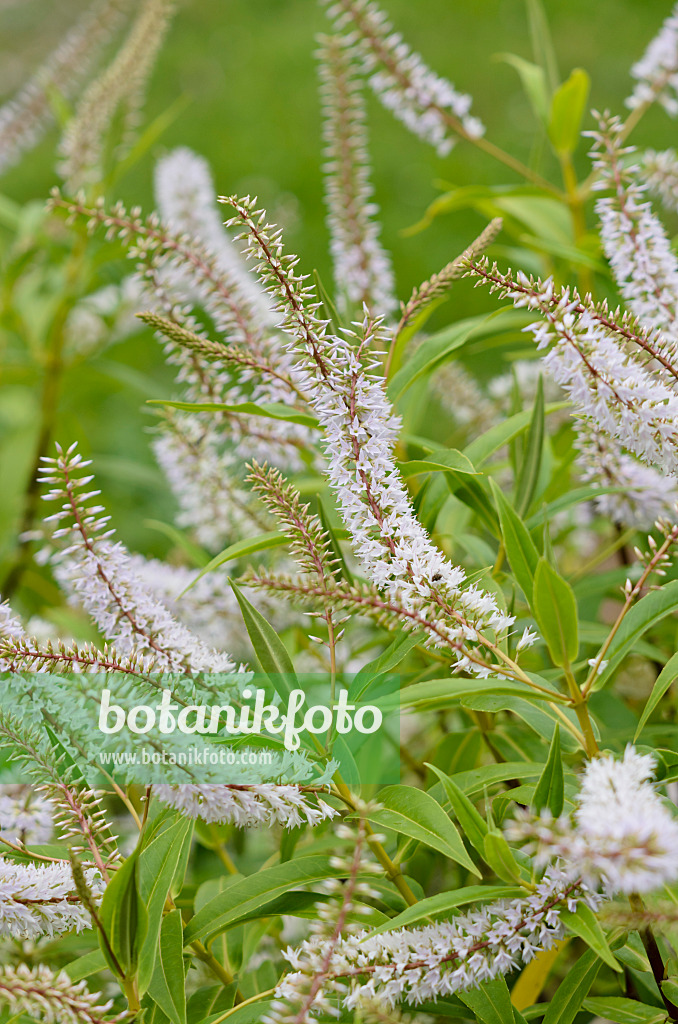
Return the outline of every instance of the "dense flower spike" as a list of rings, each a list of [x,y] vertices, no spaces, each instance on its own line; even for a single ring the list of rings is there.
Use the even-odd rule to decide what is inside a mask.
[[[347,44],[355,49],[372,88],[382,103],[412,131],[435,147],[442,157],[454,146],[455,136],[475,139],[484,134],[484,126],[478,118],[471,115],[471,97],[456,90],[453,85],[430,70],[419,55],[410,50],[400,34],[394,31],[383,11],[370,0],[324,0],[329,6],[329,14],[340,30],[346,33]]]
[[[82,16],[49,57],[16,96],[0,108],[0,173],[15,164],[25,152],[37,144],[45,131],[55,119],[54,94],[68,100],[75,96],[97,59],[100,52],[122,22],[125,8],[130,6],[128,0],[98,0]]]
[[[28,785],[4,785],[0,791],[0,837],[15,844],[36,845],[49,842],[53,834],[53,819],[56,809],[51,802]]]
[[[172,0],[144,0],[127,38],[108,67],[87,89],[79,103],[74,116],[67,126],[62,143],[60,173],[71,189],[98,182],[103,172],[102,164],[107,134],[117,113],[123,110],[124,124],[122,146],[129,146],[143,96],[143,91],[170,22],[175,5]],[[121,157],[125,151],[118,150]]]
[[[312,801],[302,788],[292,785],[277,785],[264,783],[259,785],[156,785],[153,792],[162,802],[194,818],[198,818],[208,823],[226,824],[230,823],[242,828],[264,823],[270,827],[277,824],[291,829],[304,824],[313,826],[326,819],[334,817],[338,812],[318,797]]]
[[[104,879],[108,878],[108,865],[118,857],[115,839],[101,805],[100,795],[89,788],[82,780],[75,766],[64,763],[64,755],[56,755],[51,744],[33,733],[7,713],[0,711],[0,744],[11,747],[13,760],[19,761],[37,786],[40,794],[44,794],[51,802],[53,831],[60,841],[67,843],[76,854],[85,851],[92,858]]]
[[[657,151],[649,149],[641,153],[640,175],[647,185],[650,192],[658,196],[666,208],[675,212],[678,211],[678,153],[672,149]]]
[[[75,930],[79,932],[92,926],[89,913],[76,894],[73,875],[70,865],[63,862],[38,865],[15,863],[3,858],[0,862],[0,934],[19,939],[36,939],[44,934],[51,937]],[[86,882],[98,902],[103,890],[100,875],[96,869],[88,868],[85,873]]]
[[[369,581],[411,609],[427,608],[437,621],[439,634],[429,634],[429,642],[451,646],[460,667],[488,675],[492,669],[473,663],[462,649],[467,641],[479,641],[482,628],[504,633],[514,619],[500,611],[493,596],[472,585],[463,586],[465,575],[461,568],[451,565],[433,544],[417,519],[392,455],[400,424],[387,399],[374,357],[366,370],[361,363],[361,354],[381,328],[379,322],[366,317],[352,346],[346,338],[328,335],[328,323],[317,318],[318,305],[295,270],[297,259],[283,254],[280,232],[265,223],[264,214],[256,210],[252,200],[228,200],[237,213],[234,222],[246,226],[251,255],[272,295],[277,297],[287,330],[296,340],[295,347],[308,372],[307,387],[311,392],[311,401],[324,431],[329,476],[356,554]]]
[[[29,1016],[33,1020],[51,1024],[105,1024],[110,1019],[107,1015],[112,1005],[111,1001],[101,1003],[99,993],[91,993],[87,990],[85,981],[72,982],[66,972],[56,973],[44,963],[34,967],[21,964],[16,967],[7,964],[0,968],[0,1002],[7,1003],[12,1014]]]
[[[624,451],[615,439],[601,433],[589,422],[579,419],[575,443],[578,453],[577,462],[581,469],[582,481],[604,488],[613,487],[618,488],[618,493],[602,494],[595,499],[596,510],[616,523],[650,529],[659,517],[675,513],[675,507],[678,500],[678,482],[667,477],[654,467],[645,465]]]
[[[566,817],[554,820],[547,812],[535,820],[525,816],[510,827],[509,834],[514,839],[532,839],[536,848],[536,865],[541,866],[556,858],[561,859],[569,878],[583,877],[590,885],[602,885],[608,894],[649,892],[678,880],[678,822],[656,792],[650,781],[655,767],[654,758],[628,747],[622,759],[616,760],[608,755],[591,761],[586,765],[573,821]]]
[[[52,538],[58,545],[54,558],[56,573],[95,620],[105,637],[114,641],[119,652],[126,655],[138,651],[153,656],[156,669],[167,671],[200,672],[231,672],[235,667],[228,654],[212,650],[175,619],[161,602],[153,598],[133,570],[128,554],[122,545],[111,541],[112,531],[106,529],[108,517],[102,516],[103,506],[87,504],[99,491],[82,492],[94,477],[80,475],[88,465],[72,446],[65,453],[59,448],[57,458],[44,460],[43,481],[53,487],[45,498],[62,503],[60,511],[50,520],[67,524],[53,531]]]
[[[266,297],[256,280],[248,271],[238,248],[225,230],[216,205],[216,193],[207,161],[187,147],[178,147],[161,158],[156,164],[154,193],[160,218],[174,231],[194,239],[203,245],[216,259],[224,274],[233,280],[251,306],[253,313],[261,318],[263,326],[274,327],[276,321]]]
[[[328,969],[324,967],[326,947],[315,942],[305,942],[297,949],[289,949],[286,954],[294,973],[286,976],[277,991],[283,996],[289,987],[303,984],[303,977],[325,971],[325,995],[333,994],[349,1009],[360,1008],[363,999],[377,999],[390,1007],[400,1002],[416,1005],[474,987],[530,961],[539,950],[551,948],[563,936],[560,909],[574,911],[580,903],[597,906],[596,896],[556,868],[544,876],[530,895],[513,901],[501,900],[443,922],[415,929],[401,929],[369,937],[368,932],[343,939],[332,948]]]
[[[321,37],[319,68],[324,115],[325,159],[325,193],[336,289],[345,306],[353,302],[361,310],[365,305],[372,314],[388,317],[397,307],[391,262],[379,239],[380,228],[375,218],[379,209],[373,201],[369,170],[370,166],[367,150],[366,114],[361,84],[352,61],[352,53],[341,36]]]
[[[622,295],[631,311],[646,326],[657,328],[668,334],[675,354],[678,312],[678,261],[672,250],[666,232],[645,197],[647,186],[638,180],[640,166],[622,163],[623,158],[635,153],[634,147],[622,146],[623,126],[618,118],[599,118],[599,130],[591,133],[595,141],[592,153],[596,178],[593,188],[599,191],[613,191],[613,195],[600,197],[595,204],[600,221],[603,247]]]
[[[578,414],[615,439],[649,465],[660,465],[668,474],[678,472],[678,396],[667,383],[663,364],[661,376],[652,364],[643,365],[628,345],[629,339],[655,349],[660,362],[663,356],[661,344],[655,335],[634,335],[622,325],[617,325],[588,300],[582,301],[575,289],[556,290],[552,280],[536,281],[519,272],[515,280],[511,273],[504,274],[485,260],[469,263],[470,270],[479,280],[513,301],[516,307],[530,309],[543,315],[545,322],[537,322],[525,329],[533,332],[539,349],[552,345],[544,360],[545,366],[572,401]]]
[[[657,100],[671,117],[678,114],[678,40],[678,3],[663,24],[659,32],[649,45],[643,56],[631,69],[631,74],[638,81],[631,95],[626,101],[626,105],[633,110],[648,105]]]

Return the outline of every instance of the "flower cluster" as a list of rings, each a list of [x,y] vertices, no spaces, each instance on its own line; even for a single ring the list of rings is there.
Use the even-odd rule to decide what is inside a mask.
[[[60,172],[71,188],[78,188],[98,182],[103,172],[102,161],[109,129],[117,112],[122,111],[124,116],[123,145],[128,148],[143,98],[143,91],[168,28],[174,9],[173,0],[144,0],[126,39],[109,65],[100,76],[91,83],[81,98],[74,116],[68,123],[62,142]],[[119,149],[118,156],[125,155]]]
[[[0,861],[0,934],[20,939],[35,939],[44,934],[51,937],[75,930],[79,932],[91,926],[90,914],[76,893],[72,869],[69,864],[62,862],[43,864],[28,864],[14,863],[3,857]],[[86,868],[84,876],[95,902],[102,896],[103,884],[97,868]]]
[[[637,82],[631,95],[626,101],[626,105],[633,110],[639,107],[643,107],[657,101],[661,104],[670,116],[678,114],[678,30],[678,5],[675,5],[671,13],[664,22],[659,32],[652,40],[642,58],[632,66],[631,73]]]
[[[643,152],[641,158],[640,174],[647,185],[650,192],[658,196],[666,208],[675,212],[678,211],[678,155],[675,150],[670,149],[662,151],[657,151],[650,149]]]
[[[229,200],[236,212],[232,222],[246,226],[250,253],[273,297],[277,299],[294,347],[307,374],[306,386],[323,431],[328,475],[355,553],[369,582],[397,599],[404,611],[426,608],[438,628],[429,631],[429,642],[452,647],[459,667],[487,676],[494,670],[471,660],[463,649],[467,641],[482,641],[481,629],[504,633],[514,619],[500,610],[494,596],[465,581],[464,570],[449,563],[432,542],[414,512],[392,453],[400,424],[385,393],[377,356],[368,356],[366,368],[360,358],[381,330],[380,321],[367,317],[354,337],[328,334],[328,322],[318,319],[318,304],[303,285],[303,279],[295,273],[296,258],[284,255],[280,232],[265,223],[265,215],[256,210],[253,200]]]
[[[173,617],[164,605],[152,596],[134,571],[128,553],[121,544],[112,542],[103,506],[87,504],[99,491],[82,492],[94,477],[80,475],[89,464],[71,447],[65,453],[58,447],[58,457],[47,459],[43,471],[43,482],[53,486],[45,498],[62,503],[59,511],[47,521],[66,524],[52,530],[51,541],[58,546],[52,557],[57,578],[94,619],[106,638],[113,640],[122,655],[140,651],[153,657],[156,669],[168,671],[199,672],[230,672],[236,668],[228,653],[214,651]]]
[[[545,811],[536,820],[525,815],[510,826],[508,833],[512,839],[531,839],[537,867],[559,858],[569,878],[583,878],[591,885],[602,884],[607,894],[648,892],[678,880],[678,822],[650,783],[655,767],[654,757],[640,754],[629,746],[620,761],[606,755],[591,761],[586,766],[573,819],[563,816],[555,820]]]
[[[391,263],[379,240],[379,226],[375,218],[379,208],[372,200],[365,122],[366,116],[361,83],[356,74],[350,51],[340,36],[323,37],[319,57],[321,92],[324,107],[325,167],[325,188],[336,291],[345,304],[353,302],[360,310],[364,305],[375,315],[389,316],[397,307]]]
[[[25,152],[37,144],[47,128],[55,119],[54,95],[59,94],[67,100],[75,95],[95,63],[101,51],[123,21],[125,5],[118,0],[96,0],[61,41],[54,51],[13,99],[0,108],[0,173],[15,164]]]
[[[597,191],[612,191],[612,195],[598,198],[595,209],[600,221],[600,231],[603,248],[620,291],[630,311],[646,326],[657,328],[668,335],[671,355],[675,355],[676,335],[676,322],[678,315],[678,260],[673,252],[665,230],[646,199],[647,185],[638,180],[641,169],[638,164],[625,163],[623,159],[635,153],[635,147],[623,146],[623,126],[619,118],[599,118],[599,130],[591,133],[594,139],[592,154],[596,179],[593,187]]]
[[[620,443],[647,464],[658,465],[673,475],[678,469],[676,419],[678,415],[678,396],[668,384],[666,375],[634,355],[631,344],[662,359],[662,339],[654,332],[633,331],[624,323],[615,323],[606,312],[568,287],[558,290],[552,280],[535,281],[519,271],[514,281],[512,273],[503,274],[485,260],[470,264],[471,271],[479,280],[513,301],[515,307],[541,312],[545,322],[537,321],[525,329],[533,333],[539,350],[551,346],[543,364],[572,401],[577,414]]]
[[[0,793],[0,837],[15,844],[36,845],[49,842],[53,834],[53,820],[55,808],[51,801],[28,785],[5,785]]]
[[[329,5],[329,14],[339,30],[346,33],[348,44],[354,48],[372,88],[384,106],[391,110],[410,130],[435,147],[442,157],[453,148],[455,135],[474,139],[483,135],[485,129],[481,121],[470,113],[472,100],[469,95],[458,92],[452,84],[429,69],[420,56],[410,49],[400,34],[394,31],[383,11],[370,0],[325,0]]]
[[[320,798],[311,801],[302,787],[291,785],[279,785],[263,783],[258,785],[225,785],[212,784],[158,785],[154,787],[154,793],[161,801],[193,818],[198,818],[208,823],[231,823],[241,828],[264,824],[270,827],[277,824],[289,828],[294,828],[304,824],[313,826],[324,820],[335,816],[337,812]]]
[[[298,949],[287,949],[286,956],[294,972],[285,977],[277,992],[283,995],[292,987],[302,984],[305,977],[323,971],[325,976],[324,994],[332,994],[350,1009],[359,1008],[364,999],[377,999],[389,1007],[403,1001],[414,1006],[474,987],[531,960],[539,950],[551,948],[562,936],[561,909],[575,911],[580,902],[596,908],[599,899],[583,885],[572,881],[564,872],[554,868],[545,875],[530,895],[512,901],[500,900],[442,922],[413,929],[404,928],[374,935],[365,932],[339,940],[332,949],[329,964],[325,967],[326,947],[314,941],[306,941]]]
[[[7,1003],[13,1015],[29,1015],[31,1019],[44,1021],[49,1024],[105,1024],[112,1002],[101,1003],[99,993],[91,993],[87,990],[85,981],[72,982],[66,972],[56,973],[43,963],[33,968],[21,963],[17,968],[6,964],[0,968],[0,1000]]]

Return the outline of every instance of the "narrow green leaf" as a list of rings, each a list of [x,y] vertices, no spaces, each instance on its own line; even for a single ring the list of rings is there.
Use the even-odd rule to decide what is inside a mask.
[[[602,961],[619,973],[622,969],[611,951],[601,926],[592,910],[585,903],[579,903],[575,912],[564,909],[559,912],[561,920],[568,930],[584,940]]]
[[[297,684],[294,668],[289,653],[273,628],[264,617],[244,596],[234,582],[229,581],[234,592],[242,613],[246,628],[256,655],[263,670],[270,679],[277,692],[286,699]]]
[[[123,972],[127,974],[136,968],[138,951],[145,936],[146,924],[146,913],[145,908],[138,895],[137,886],[137,872],[139,851],[138,847],[116,871],[106,889],[99,911],[99,917],[112,951]],[[117,970],[105,944],[99,934],[101,948],[112,971],[117,974]]]
[[[653,590],[640,600],[626,615],[606,655],[607,665],[594,682],[592,689],[597,690],[605,686],[617,668],[634,647],[640,637],[652,626],[668,615],[678,610],[678,580],[672,580],[657,590]]]
[[[534,577],[539,560],[539,553],[523,521],[511,506],[494,480],[490,480],[495,503],[498,512],[503,543],[511,569],[529,604],[532,606]]]
[[[586,996],[602,965],[602,961],[594,951],[588,950],[570,969],[556,991],[547,1009],[542,1024],[571,1024],[579,1012]]]
[[[455,908],[464,905],[502,899],[518,898],[524,896],[524,889],[514,886],[498,886],[476,885],[445,892],[423,899],[372,931],[370,936],[415,924],[427,918],[443,915]]]
[[[399,467],[402,477],[407,478],[425,473],[438,472],[446,472],[451,469],[463,474],[477,475],[475,468],[468,458],[463,453],[453,449],[445,449],[434,451],[424,459],[414,460],[399,463]]]
[[[532,804],[537,814],[546,806],[554,816],[558,817],[562,812],[564,804],[564,779],[560,739],[560,727],[557,725],[554,731],[547,761],[543,772],[535,789]]]
[[[482,316],[462,321],[424,340],[417,350],[393,376],[388,385],[388,394],[393,402],[397,401],[419,378],[432,371],[435,367],[443,362],[456,350],[466,343],[475,326],[483,320]]]
[[[339,331],[347,325],[342,320],[333,301],[323,283],[317,269],[314,269],[313,274],[314,285],[319,298],[323,304],[326,316],[332,323],[334,330]]]
[[[514,1011],[506,981],[503,976],[498,976],[489,981],[485,981],[476,988],[471,988],[457,993],[460,1000],[472,1010],[480,1024],[514,1024]]]
[[[494,831],[488,831],[484,837],[483,848],[483,858],[499,878],[510,884],[519,884],[521,880],[520,868],[505,838],[501,833]]]
[[[649,719],[670,687],[678,678],[678,652],[675,652],[661,671],[655,682],[651,693],[644,708],[634,736],[634,744],[643,730]]]
[[[576,600],[571,587],[556,571],[545,558],[541,557],[535,571],[532,609],[541,632],[548,646],[552,658],[555,664],[561,666],[573,663],[576,659],[579,647],[578,638],[578,621]]]
[[[526,513],[532,501],[538,481],[542,459],[544,436],[544,407],[543,380],[540,375],[538,383],[529,429],[521,465],[519,469],[514,503],[517,514],[521,516]]]
[[[173,821],[171,817],[161,823],[141,850],[138,860],[138,892],[147,910],[148,922],[144,944],[139,954],[138,977],[139,990],[142,995],[150,984],[154,971],[155,957],[164,908],[186,840],[192,832],[192,823],[190,819],[177,816]]]
[[[429,763],[425,764],[436,774],[441,781],[454,813],[465,836],[482,857],[484,853],[484,841],[488,831],[488,826],[467,795],[462,792],[451,777],[435,766]]]
[[[183,929],[180,909],[175,909],[164,917],[160,933],[159,954],[156,960],[156,966],[148,992],[151,997],[173,1024],[186,1024],[186,1009],[185,976],[183,954]]]
[[[554,149],[558,155],[570,155],[575,151],[580,135],[581,122],[586,108],[590,86],[590,78],[584,69],[574,69],[567,80],[553,94],[547,132]]]
[[[272,532],[261,534],[235,542],[214,557],[207,563],[179,596],[183,596],[203,577],[228,562],[265,550],[282,546],[288,543],[286,536],[278,532]]]
[[[265,403],[247,402],[236,404],[229,404],[209,402],[201,403],[196,403],[168,400],[151,399],[147,400],[147,404],[172,408],[192,412],[228,412],[239,415],[250,416],[256,416],[300,424],[309,427],[318,427],[317,418],[280,403]]]
[[[408,786],[397,785],[388,787],[380,793],[381,808],[368,814],[369,819],[382,827],[386,827],[435,849],[479,877],[480,873],[470,858],[455,826],[439,803],[430,794]]]
[[[306,856],[269,868],[261,868],[255,874],[236,882],[211,900],[195,914],[186,927],[184,934],[184,947],[197,940],[208,943],[217,935],[233,924],[257,911],[276,898],[289,892],[296,886],[303,886],[328,878],[337,877],[339,869],[330,866],[330,858],[325,856]]]
[[[529,428],[532,412],[528,409],[514,415],[494,426],[471,442],[463,451],[476,468],[480,467],[492,454]],[[553,413],[569,407],[570,402],[558,402],[545,405],[545,416]]]
[[[525,93],[539,122],[546,126],[548,118],[550,99],[543,68],[512,53],[504,53],[499,55],[499,59],[507,63],[515,69],[519,76]]]
[[[107,960],[103,952],[98,948],[79,957],[64,967],[65,972],[74,984],[106,968],[107,964]]]
[[[665,1010],[656,1006],[650,1006],[629,998],[612,996],[606,997],[590,997],[584,1000],[583,1008],[594,1016],[618,1024],[659,1024],[667,1019],[667,1014]]]

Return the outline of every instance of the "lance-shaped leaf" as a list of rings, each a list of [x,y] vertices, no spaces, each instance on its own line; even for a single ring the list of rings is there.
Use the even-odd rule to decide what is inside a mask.
[[[532,803],[537,814],[546,806],[556,818],[562,813],[564,802],[564,779],[560,740],[560,727],[557,725],[554,731],[546,765],[535,789]]]
[[[576,660],[579,647],[578,638],[578,621],[576,600],[571,587],[548,562],[545,558],[540,557],[534,577],[533,600],[533,611],[541,632],[547,644],[554,663],[560,666],[567,666]]]

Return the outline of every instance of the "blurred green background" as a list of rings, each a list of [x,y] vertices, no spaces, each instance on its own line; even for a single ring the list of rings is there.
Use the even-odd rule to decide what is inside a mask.
[[[154,118],[183,95],[187,106],[150,153],[119,183],[119,196],[151,209],[154,158],[177,144],[189,145],[209,159],[219,193],[255,193],[285,230],[288,247],[300,253],[303,267],[330,280],[321,180],[321,129],[314,58],[315,36],[328,25],[315,0],[183,0],[157,65],[148,94],[146,120]],[[97,475],[123,539],[134,548],[163,555],[168,541],[145,525],[146,518],[171,519],[172,501],[149,452],[147,397],[169,397],[174,387],[157,344],[148,333],[142,333],[69,373],[62,396],[57,435],[66,444],[79,437],[96,458]],[[392,21],[429,65],[474,97],[473,111],[487,124],[487,137],[528,163],[542,151],[537,124],[514,71],[500,56],[508,51],[533,59],[524,0],[384,0]],[[376,196],[382,211],[385,244],[393,252],[400,297],[464,248],[484,223],[477,213],[463,212],[439,218],[422,234],[402,235],[438,193],[440,181],[456,184],[519,182],[510,172],[467,144],[460,143],[445,160],[411,135],[370,97],[370,138]],[[544,0],[563,79],[578,65],[592,77],[591,106],[621,112],[632,83],[628,71],[671,10],[668,0]],[[9,558],[36,431],[39,377],[20,355],[20,340],[4,334],[0,410],[0,470],[3,492],[0,516],[0,557]],[[9,98],[87,5],[68,0],[4,0],[0,5],[0,90]],[[0,192],[20,203],[43,199],[58,179],[54,169],[56,130],[0,181]],[[653,110],[643,121],[633,140],[662,147],[674,144],[677,126],[660,110]],[[480,308],[493,308],[493,300],[461,281],[440,316],[458,318]],[[559,182],[558,167],[544,147],[539,170]],[[575,158],[580,175],[587,174],[586,150],[582,145]]]

